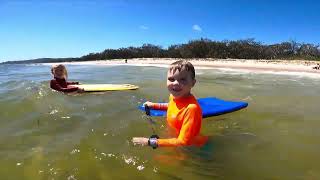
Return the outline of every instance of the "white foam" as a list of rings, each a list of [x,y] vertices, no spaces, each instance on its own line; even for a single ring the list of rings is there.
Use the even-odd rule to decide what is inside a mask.
[[[221,73],[244,74],[252,73],[257,74],[266,74],[285,75],[315,78],[320,78],[320,73],[304,72],[300,72],[292,70],[288,71],[284,70],[279,70],[275,69],[273,72],[273,70],[253,69],[239,68],[217,67],[208,66],[195,64],[196,70],[216,69],[220,71]],[[169,67],[169,63],[159,64],[161,63],[149,63],[145,62],[137,63],[125,63],[118,61],[119,62],[101,61],[87,61],[85,62],[75,62],[53,63],[42,63],[41,65],[51,66],[52,65],[58,64],[79,65],[103,66],[129,66],[150,67],[154,67],[167,68]],[[204,74],[201,72],[197,72],[197,74]]]
[[[48,114],[54,114],[58,112],[58,110],[54,109]]]
[[[237,75],[235,74],[266,74],[281,75],[285,75],[303,77],[316,78],[320,78],[320,74],[316,73],[304,72],[284,71],[273,71],[267,70],[269,71],[263,70],[259,70],[241,69],[223,68],[217,68],[213,67],[208,69],[216,69],[220,70],[221,73],[225,73]]]
[[[137,165],[137,169],[140,171],[144,169],[145,167],[143,165],[139,165],[138,167]]]

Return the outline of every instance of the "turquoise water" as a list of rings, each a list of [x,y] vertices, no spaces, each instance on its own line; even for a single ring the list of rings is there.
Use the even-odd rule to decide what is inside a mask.
[[[203,121],[202,133],[210,136],[210,142],[203,148],[161,148],[154,150],[148,147],[136,147],[129,141],[136,136],[151,136],[153,126],[161,137],[167,137],[165,119],[160,117],[153,118],[157,124],[151,125],[142,112],[137,110],[137,106],[145,100],[164,101],[168,98],[165,82],[166,68],[155,67],[121,66],[68,65],[69,79],[87,83],[130,83],[140,86],[140,90],[84,94],[73,94],[67,95],[51,90],[48,85],[51,78],[49,65],[0,65],[0,175],[2,179],[145,179],[320,179],[320,157],[318,151],[320,147],[320,134],[319,109],[320,105],[319,86],[320,78],[295,75],[279,75],[210,69],[197,69],[197,83],[192,92],[198,97],[214,96],[230,100],[244,100],[250,103],[248,108],[231,114],[208,118]]]

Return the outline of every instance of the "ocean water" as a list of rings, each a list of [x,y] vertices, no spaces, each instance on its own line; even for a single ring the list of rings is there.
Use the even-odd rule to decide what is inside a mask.
[[[0,179],[147,179],[320,179],[320,130],[319,112],[320,102],[320,78],[301,74],[279,74],[211,69],[196,69],[197,83],[193,90],[193,94],[198,97],[213,96],[229,100],[240,100],[249,102],[248,108],[229,114],[203,119],[202,134],[211,136],[209,142],[204,148],[159,148],[155,150],[149,147],[132,146],[131,138],[141,136],[150,137],[153,127],[160,137],[167,137],[166,122],[161,116],[153,118],[156,123],[151,125],[144,114],[137,109],[138,105],[147,100],[156,101],[167,101],[168,93],[166,86],[166,67],[135,66],[67,65],[70,80],[80,81],[82,83],[128,83],[138,85],[140,89],[133,91],[119,91],[99,93],[65,94],[53,91],[48,87],[51,77],[49,65],[0,65]]]

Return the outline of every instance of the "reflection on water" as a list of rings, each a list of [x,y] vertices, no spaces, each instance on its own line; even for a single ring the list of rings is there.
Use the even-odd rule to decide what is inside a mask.
[[[197,84],[193,92],[198,97],[215,96],[230,100],[246,100],[250,106],[244,110],[222,116],[206,118],[203,122],[202,133],[210,136],[210,142],[203,148],[159,148],[155,150],[149,148],[135,147],[129,142],[133,136],[150,136],[152,130],[143,113],[137,110],[137,105],[147,100],[156,101],[166,101],[168,97],[165,82],[166,69],[157,67],[119,66],[94,66],[68,65],[70,79],[86,83],[128,83],[140,86],[140,90],[68,95],[53,91],[48,86],[50,78],[50,66],[42,65],[35,66],[25,65],[0,65],[0,173],[3,179],[124,179],[132,178],[138,179],[214,179],[246,179],[320,179],[320,171],[318,151],[320,147],[318,130],[320,126],[318,115],[320,86],[318,78],[303,76],[262,74],[246,72],[234,72],[209,69],[201,69],[197,71]],[[162,137],[166,137],[166,126],[164,118],[156,117],[155,130]]]

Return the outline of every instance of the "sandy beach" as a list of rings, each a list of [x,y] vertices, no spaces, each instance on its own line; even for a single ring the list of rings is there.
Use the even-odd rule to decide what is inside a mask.
[[[320,74],[320,70],[313,69],[319,62],[315,61],[293,60],[256,60],[234,59],[185,59],[192,63],[195,67],[202,68],[210,68],[242,70],[257,72],[265,71],[272,72],[296,72],[316,74]],[[166,67],[173,62],[180,59],[166,58],[137,58],[135,59],[128,59],[126,64],[124,59],[102,60],[93,61],[73,62],[67,62],[63,64],[97,65],[147,65],[162,66]]]

